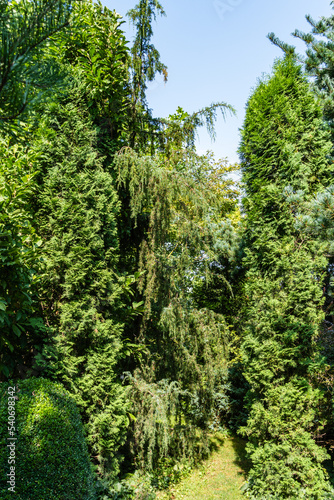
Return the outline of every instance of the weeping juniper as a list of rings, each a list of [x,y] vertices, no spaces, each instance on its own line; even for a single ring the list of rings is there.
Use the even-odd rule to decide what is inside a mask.
[[[135,417],[131,445],[134,461],[137,467],[148,470],[168,456],[173,462],[183,459],[194,462],[208,453],[210,426],[216,421],[223,387],[226,382],[229,336],[229,328],[223,315],[206,307],[197,307],[193,294],[196,280],[206,280],[212,272],[210,265],[216,258],[213,242],[214,231],[236,204],[233,200],[233,186],[225,189],[226,198],[231,197],[225,213],[221,214],[221,198],[201,176],[207,167],[208,158],[198,157],[189,163],[175,162],[157,154],[153,157],[141,156],[130,149],[123,149],[115,160],[118,170],[118,189],[127,189],[130,201],[130,215],[141,237],[137,259],[137,270],[140,274],[136,292],[143,303],[143,312],[140,321],[133,325],[133,341],[141,346],[143,355],[137,367],[127,377]]]

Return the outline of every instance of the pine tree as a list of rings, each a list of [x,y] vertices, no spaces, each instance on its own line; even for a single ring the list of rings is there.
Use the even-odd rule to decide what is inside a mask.
[[[321,390],[316,387],[316,374],[322,370],[322,360],[317,351],[316,341],[323,316],[322,309],[323,300],[322,285],[327,262],[322,242],[297,230],[295,226],[295,214],[283,191],[288,185],[293,192],[302,188],[308,197],[330,181],[330,169],[327,158],[331,149],[328,132],[324,130],[321,108],[293,56],[275,63],[273,75],[259,84],[248,102],[240,149],[246,191],[245,208],[247,216],[245,265],[247,269],[245,283],[245,322],[242,347],[245,377],[250,385],[247,401],[249,413],[247,424],[241,432],[249,438],[248,450],[252,463],[249,479],[250,491],[254,498],[299,498],[302,494],[311,499],[321,499],[329,487],[321,463],[326,457],[326,452],[316,445],[314,436],[320,424],[318,410],[322,396]]]

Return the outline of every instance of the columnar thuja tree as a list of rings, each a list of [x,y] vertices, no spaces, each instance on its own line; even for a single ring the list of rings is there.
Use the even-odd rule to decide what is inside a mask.
[[[66,98],[46,111],[35,147],[39,152],[35,209],[36,226],[42,241],[43,261],[40,268],[40,278],[38,290],[44,319],[49,335],[36,358],[37,364],[44,374],[63,383],[75,397],[87,429],[90,450],[98,465],[100,473],[116,475],[119,471],[118,447],[125,441],[127,423],[125,390],[117,374],[116,366],[122,357],[123,307],[121,300],[121,288],[116,275],[118,256],[117,218],[119,210],[119,203],[112,176],[104,170],[101,158],[97,150],[97,133],[80,97],[80,92],[74,83]]]
[[[294,209],[283,192],[290,185],[290,192],[303,188],[306,198],[329,182],[330,171],[327,158],[331,148],[328,135],[323,128],[321,110],[298,66],[290,56],[275,64],[273,76],[260,83],[249,100],[243,129],[240,151],[246,188],[245,209],[247,215],[245,264],[247,268],[245,284],[246,303],[243,345],[244,374],[251,387],[246,398],[250,417],[241,432],[249,438],[248,450],[252,463],[249,479],[250,492],[256,498],[322,498],[328,488],[322,462],[326,457],[325,451],[316,445],[313,436],[319,426],[319,408],[322,394],[314,384],[315,374],[321,370],[321,357],[317,354],[316,340],[323,317],[322,310],[323,297],[322,281],[326,263],[321,241],[296,230]]]
[[[113,477],[118,474],[121,460],[118,450],[125,440],[128,420],[126,415],[127,405],[126,391],[119,376],[119,362],[124,356],[123,333],[126,310],[122,301],[122,279],[119,275],[119,246],[118,223],[120,204],[107,155],[100,152],[108,150],[110,155],[123,139],[123,121],[127,99],[127,49],[118,14],[88,0],[76,4],[70,23],[71,32],[57,38],[59,49],[59,59],[67,76],[62,93],[55,95],[54,102],[45,107],[36,135],[34,148],[38,151],[40,161],[36,162],[36,194],[34,202],[35,227],[43,242],[41,249],[43,257],[38,292],[48,335],[36,359],[38,368],[47,376],[62,382],[75,397],[86,425],[90,450],[100,474]]]

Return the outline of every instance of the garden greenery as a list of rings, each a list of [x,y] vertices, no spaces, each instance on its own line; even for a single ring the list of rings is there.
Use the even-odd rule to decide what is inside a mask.
[[[1,467],[1,495],[4,500],[9,500],[14,494],[23,499],[32,498],[39,500],[50,498],[58,500],[65,498],[69,500],[74,499],[90,500],[94,498],[95,481],[84,432],[78,409],[72,396],[66,391],[62,385],[43,378],[36,378],[32,377],[21,381],[11,381],[2,384],[1,389],[0,424],[1,428],[1,451],[0,455]],[[15,421],[17,425],[16,432],[17,439],[15,452],[17,457],[15,472],[16,481],[15,492],[9,491],[7,482],[9,470],[7,449],[8,403],[8,391],[15,386]]]
[[[330,458],[327,448],[333,433],[333,302],[332,298],[333,224],[332,50],[333,18],[313,24],[314,35],[295,33],[309,45],[304,69],[293,48],[270,36],[287,54],[273,65],[273,73],[259,82],[248,101],[240,148],[240,166],[195,151],[197,129],[205,126],[212,138],[217,112],[234,114],[233,106],[221,101],[190,113],[181,107],[168,117],[154,117],[146,98],[147,85],[159,72],[167,82],[168,73],[153,42],[153,21],[165,11],[157,0],[140,0],[128,14],[136,33],[130,48],[119,15],[97,0],[0,1],[0,22],[4,32],[0,44],[0,347],[1,498],[8,499],[6,446],[7,390],[11,384],[17,387],[17,493],[19,499],[154,499],[156,488],[165,488],[210,453],[211,434],[225,429],[243,435],[251,465],[245,491],[249,499],[331,499],[334,491],[326,467]],[[230,176],[241,169],[242,187]],[[324,34],[329,42],[319,43],[317,35]],[[316,76],[311,85],[306,73]]]

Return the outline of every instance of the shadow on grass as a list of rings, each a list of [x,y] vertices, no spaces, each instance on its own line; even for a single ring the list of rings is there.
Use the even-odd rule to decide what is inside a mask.
[[[231,439],[236,459],[235,457],[234,463],[239,466],[242,470],[243,471],[238,473],[240,474],[244,474],[246,478],[251,467],[251,463],[247,456],[245,448],[247,441],[237,436],[232,436]]]
[[[210,455],[214,452],[219,450],[224,444],[226,440],[226,435],[225,435],[218,433],[213,434],[215,435],[210,436],[209,445]]]

